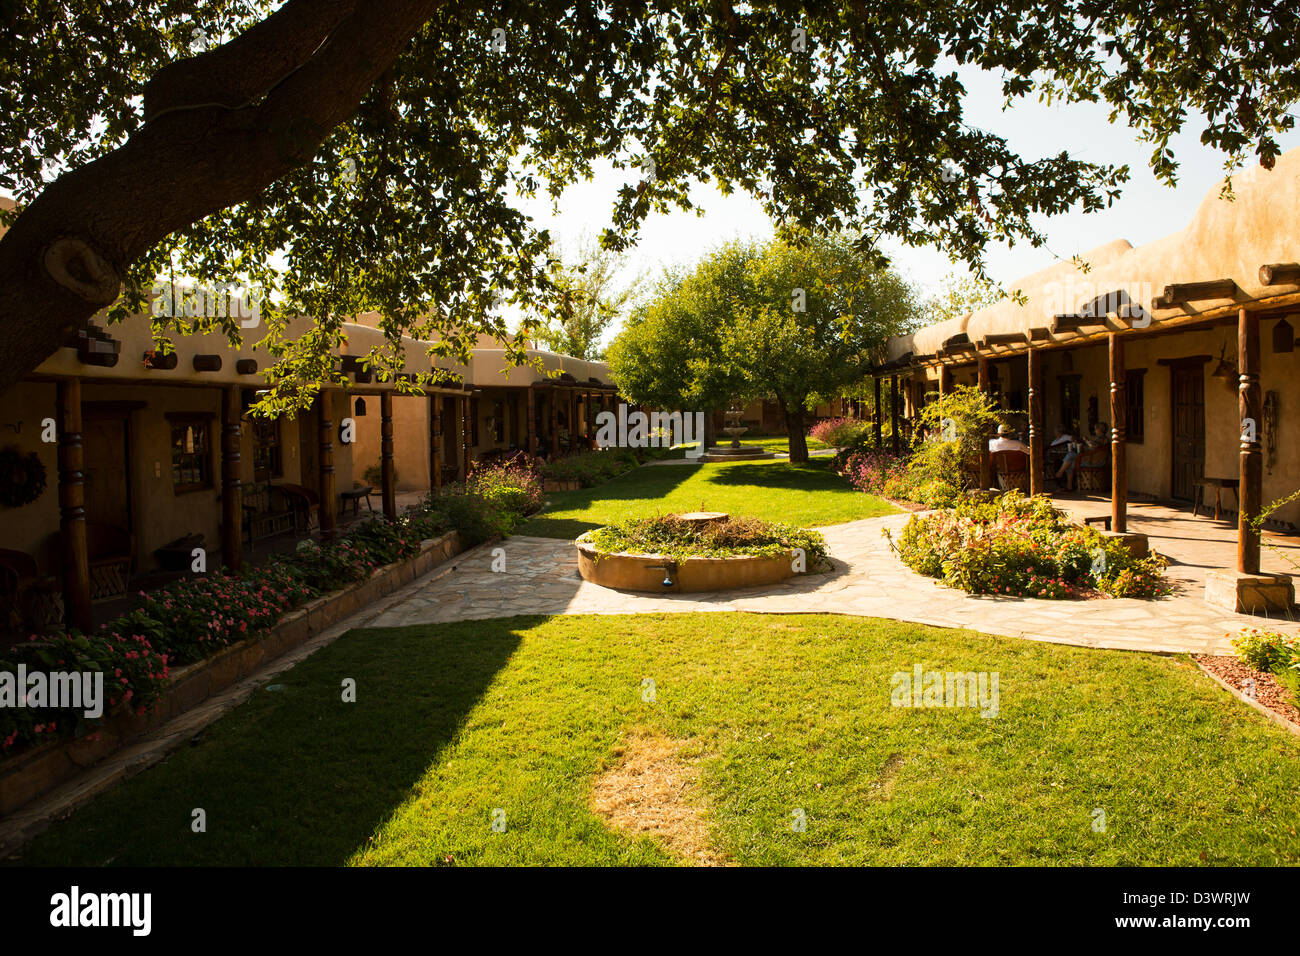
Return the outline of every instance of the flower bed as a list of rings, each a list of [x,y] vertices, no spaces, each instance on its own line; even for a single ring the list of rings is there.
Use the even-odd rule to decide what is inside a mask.
[[[788,525],[747,518],[732,519],[725,515],[667,516],[629,520],[585,533],[576,540],[580,574],[585,580],[610,588],[660,592],[700,592],[773,584],[810,569],[819,569],[828,564],[824,538],[818,533]]]
[[[1202,668],[1249,702],[1291,726],[1293,732],[1300,733],[1300,637],[1257,628],[1244,628],[1231,640],[1236,656],[1197,655],[1195,659]]]
[[[887,528],[884,533],[905,564],[917,572],[973,594],[1000,594],[1048,598],[1084,597],[1098,591],[1116,597],[1156,597],[1168,589],[1163,574],[1167,561],[1157,553],[1135,559],[1121,540],[1105,536],[1093,529],[1074,525],[1045,497],[1027,498],[1014,490],[986,503],[963,497],[950,509],[909,519],[896,540]]]
[[[0,672],[79,672],[104,673],[106,713],[125,707],[142,716],[158,702],[173,668],[203,660],[242,640],[260,638],[287,613],[321,595],[364,580],[379,568],[418,555],[422,541],[456,530],[466,547],[510,531],[524,516],[520,508],[535,510],[540,503],[540,479],[534,488],[512,484],[510,471],[481,474],[394,521],[372,520],[354,528],[342,539],[325,545],[303,540],[293,553],[274,556],[265,564],[233,575],[223,571],[175,582],[149,593],[140,592],[132,610],[90,634],[71,633],[52,637],[34,636],[28,641],[0,651]],[[89,721],[81,709],[45,707],[0,707],[0,756],[49,740],[85,734],[104,717]]]
[[[810,429],[809,437],[833,448],[848,446],[857,440],[866,436],[871,426],[870,422],[850,417],[842,417],[820,421]]]
[[[662,556],[678,559],[693,557],[723,558],[741,556],[772,556],[787,553],[796,548],[803,550],[810,568],[827,560],[825,540],[820,533],[786,524],[767,522],[752,518],[728,518],[712,521],[689,521],[674,514],[643,518],[633,518],[588,532],[581,537],[599,552]]]

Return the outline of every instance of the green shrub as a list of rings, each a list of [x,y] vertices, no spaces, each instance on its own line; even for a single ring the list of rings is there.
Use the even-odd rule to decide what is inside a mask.
[[[1238,658],[1248,666],[1263,672],[1280,673],[1290,670],[1300,672],[1300,640],[1293,636],[1257,628],[1245,628],[1231,642]]]

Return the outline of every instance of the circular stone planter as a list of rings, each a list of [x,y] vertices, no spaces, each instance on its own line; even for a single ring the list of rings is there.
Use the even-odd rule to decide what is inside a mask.
[[[723,590],[778,583],[795,575],[793,552],[769,556],[740,556],[721,558],[693,557],[673,560],[660,555],[599,552],[587,539],[585,534],[574,541],[578,552],[579,572],[584,580],[613,589],[666,593],[681,593]]]

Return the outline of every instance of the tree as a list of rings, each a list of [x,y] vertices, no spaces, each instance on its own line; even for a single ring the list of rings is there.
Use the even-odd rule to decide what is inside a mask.
[[[920,324],[927,325],[948,321],[997,303],[1007,295],[991,280],[965,275],[950,274],[941,281],[939,289],[922,302],[920,310],[923,317]]]
[[[912,290],[896,273],[860,252],[846,236],[835,236],[794,244],[778,240],[767,245],[749,267],[744,292],[732,299],[733,316],[722,332],[723,352],[745,376],[748,394],[773,394],[786,422],[791,462],[807,461],[806,414],[822,401],[828,401],[864,379],[872,366],[882,361],[886,338],[910,327],[915,306]]]
[[[511,203],[514,192],[558,194],[603,158],[629,173],[604,240],[625,249],[649,211],[690,206],[689,185],[698,179],[754,193],[781,227],[861,234],[867,250],[883,235],[939,246],[981,275],[988,241],[1043,241],[1034,219],[1075,207],[1094,211],[1114,199],[1128,171],[1060,155],[1027,160],[995,134],[965,124],[957,64],[999,72],[1008,101],[1036,94],[1071,100],[1105,99],[1153,145],[1152,166],[1169,181],[1177,169],[1168,144],[1194,110],[1209,117],[1202,140],[1236,163],[1252,153],[1270,166],[1300,93],[1300,7],[1263,0],[1232,0],[1196,8],[1138,0],[970,0],[962,5],[873,0],[804,6],[706,0],[608,0],[466,5],[433,0],[287,0],[271,13],[269,0],[35,0],[0,12],[0,184],[20,205],[0,246],[0,305],[10,345],[0,356],[0,390],[13,384],[55,350],[68,328],[110,307],[115,318],[142,308],[159,274],[255,283],[268,289],[262,342],[277,360],[272,401],[307,402],[320,379],[339,378],[329,362],[347,315],[377,309],[391,347],[372,356],[382,375],[390,371],[401,332],[445,339],[436,351],[463,359],[481,329],[502,337],[517,361],[535,324],[511,336],[495,303],[505,299],[547,315],[558,301],[544,265],[548,240]],[[155,332],[220,327],[237,340],[238,323],[207,317],[192,323],[160,319]],[[316,317],[316,332],[291,343],[282,324],[295,312]]]
[[[617,274],[624,263],[624,256],[584,239],[579,245],[573,263],[565,263],[559,249],[552,250],[556,266],[553,280],[561,297],[556,323],[540,329],[537,334],[538,339],[553,351],[589,360],[600,359],[600,338],[634,295],[640,284],[640,276],[620,285]]]
[[[688,273],[666,272],[646,302],[637,307],[607,351],[607,361],[621,392],[635,402],[655,408],[705,412],[706,444],[713,444],[712,411],[747,395],[749,379],[727,353],[723,335],[732,318],[735,301],[744,293],[747,270],[759,253],[753,245],[735,243],[722,247]]]

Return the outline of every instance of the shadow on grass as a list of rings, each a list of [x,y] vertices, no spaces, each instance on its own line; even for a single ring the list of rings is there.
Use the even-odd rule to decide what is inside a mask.
[[[856,493],[850,484],[830,468],[830,459],[813,459],[807,462],[795,464],[784,461],[771,461],[763,463],[738,463],[722,465],[709,473],[706,479],[710,484],[727,485],[746,485],[759,487],[796,489],[803,491],[842,491],[848,493]]]
[[[410,797],[412,788],[451,740],[520,642],[519,632],[545,619],[515,618],[508,621],[462,622],[444,627],[359,630],[346,635],[255,692],[253,697],[161,763],[100,797],[29,844],[14,863],[28,865],[340,865],[365,844],[374,830]],[[206,833],[193,833],[191,826],[195,808],[206,811]],[[343,682],[355,680],[356,702],[343,703]]]

